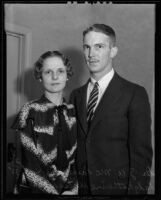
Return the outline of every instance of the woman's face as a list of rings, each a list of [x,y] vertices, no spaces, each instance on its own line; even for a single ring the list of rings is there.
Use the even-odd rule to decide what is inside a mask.
[[[63,62],[63,61],[60,57],[56,56],[51,57],[47,58],[46,58],[43,63],[42,74],[42,82],[44,87],[47,92],[52,93],[57,93],[62,92],[66,85],[67,78],[67,74],[66,67]]]

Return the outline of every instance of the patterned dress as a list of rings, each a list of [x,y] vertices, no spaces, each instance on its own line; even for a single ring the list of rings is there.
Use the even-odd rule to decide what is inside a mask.
[[[78,195],[78,185],[76,172],[75,167],[75,157],[77,145],[76,134],[76,120],[73,105],[64,103],[60,106],[56,106],[51,102],[43,95],[40,99],[29,102],[24,105],[17,116],[12,126],[13,129],[16,129],[20,137],[21,144],[22,150],[21,168],[15,188],[15,193],[45,193],[58,195],[61,194],[69,194]]]

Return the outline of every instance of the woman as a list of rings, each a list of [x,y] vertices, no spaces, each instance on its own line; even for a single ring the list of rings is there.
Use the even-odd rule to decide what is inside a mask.
[[[75,154],[77,146],[76,135],[76,121],[74,113],[74,108],[72,104],[67,104],[63,97],[63,91],[69,78],[72,76],[72,69],[68,59],[64,57],[64,55],[57,51],[48,51],[42,55],[34,65],[34,72],[35,78],[41,82],[44,88],[44,93],[40,99],[34,100],[25,104],[20,111],[12,127],[14,129],[16,129],[19,134],[22,148],[22,165],[21,170],[15,189],[15,193],[46,193],[59,195],[68,194],[77,194],[78,190],[77,178],[75,170]]]

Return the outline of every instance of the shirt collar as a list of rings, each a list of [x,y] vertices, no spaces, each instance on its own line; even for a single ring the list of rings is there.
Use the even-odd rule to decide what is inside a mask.
[[[114,74],[114,70],[112,67],[111,71],[106,74],[98,81],[97,81],[99,85],[99,88],[103,90],[107,87],[112,78]],[[95,84],[96,80],[95,79],[91,77],[90,80],[90,82],[93,86]]]

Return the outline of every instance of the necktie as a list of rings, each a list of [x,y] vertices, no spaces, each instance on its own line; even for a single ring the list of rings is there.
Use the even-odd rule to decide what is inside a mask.
[[[94,108],[97,102],[98,98],[98,92],[99,94],[98,87],[98,83],[96,82],[92,91],[90,94],[90,95],[87,107],[87,122],[90,122],[92,120],[94,111]]]

